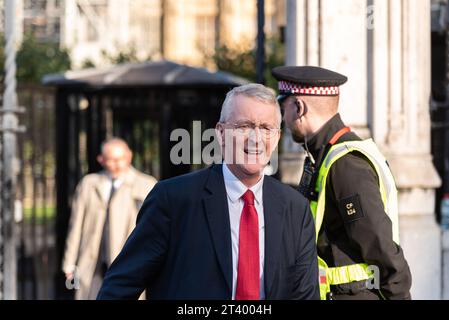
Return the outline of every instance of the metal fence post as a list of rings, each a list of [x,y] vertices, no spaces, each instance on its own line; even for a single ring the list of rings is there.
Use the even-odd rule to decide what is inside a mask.
[[[12,0],[4,0],[4,6],[5,12],[4,16],[5,26],[5,88],[3,98],[3,107],[0,111],[1,120],[0,124],[1,140],[1,157],[0,163],[1,169],[0,192],[0,299],[6,299],[11,300],[17,298],[17,266],[16,243],[16,234],[14,218],[14,209],[16,185],[16,181],[18,169],[16,153],[16,133],[24,129],[19,127],[17,113],[22,111],[18,106],[17,102],[16,87],[16,74],[15,21],[16,1]]]

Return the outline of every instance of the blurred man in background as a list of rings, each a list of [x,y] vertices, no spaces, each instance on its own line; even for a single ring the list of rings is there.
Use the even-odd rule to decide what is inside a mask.
[[[132,158],[132,152],[124,140],[117,138],[112,138],[102,143],[101,154],[96,158],[103,167],[105,171],[86,175],[77,186],[72,205],[72,210],[63,262],[63,270],[68,280],[73,281],[77,284],[75,299],[95,299],[100,288],[106,271],[111,263],[120,251],[127,238],[135,226],[136,216],[147,194],[157,182],[155,178],[137,171],[131,164]]]

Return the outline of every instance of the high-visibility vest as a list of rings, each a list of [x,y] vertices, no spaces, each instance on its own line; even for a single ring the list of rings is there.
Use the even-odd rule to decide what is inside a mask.
[[[399,244],[398,208],[397,207],[397,191],[394,179],[385,158],[381,153],[372,139],[361,141],[348,141],[336,144],[331,147],[320,167],[316,183],[316,190],[318,193],[318,201],[310,201],[311,210],[315,221],[316,235],[316,241],[324,218],[326,191],[326,182],[331,166],[340,158],[351,152],[359,152],[365,156],[375,170],[379,181],[379,188],[385,211],[392,222],[393,239],[395,243]],[[322,300],[326,299],[327,295],[330,291],[330,285],[336,285],[358,281],[368,280],[372,276],[369,266],[365,263],[361,263],[343,266],[333,267],[328,267],[326,263],[322,258],[318,257],[319,274],[320,284],[320,296]]]

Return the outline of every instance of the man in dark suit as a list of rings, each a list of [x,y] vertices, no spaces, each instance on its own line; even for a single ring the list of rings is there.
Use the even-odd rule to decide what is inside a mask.
[[[319,299],[318,276],[314,224],[307,201],[297,191],[268,176],[264,176],[263,171],[279,141],[281,117],[279,107],[273,90],[257,84],[249,84],[232,89],[227,95],[216,130],[225,163],[157,183],[146,199],[138,215],[136,227],[107,273],[97,299],[136,299],[146,288],[149,299],[234,299],[241,300],[276,299]]]

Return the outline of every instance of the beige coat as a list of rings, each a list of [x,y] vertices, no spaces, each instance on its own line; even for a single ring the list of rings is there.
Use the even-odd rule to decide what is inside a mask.
[[[77,187],[72,204],[72,210],[66,243],[66,248],[63,263],[63,269],[64,273],[74,272],[78,282],[74,282],[75,286],[79,282],[79,288],[76,292],[76,299],[87,299],[89,292],[97,261],[106,214],[107,201],[103,191],[108,179],[105,174],[87,174],[80,182]],[[126,175],[122,184],[115,193],[111,201],[110,210],[110,256],[112,260],[118,255],[130,233],[134,228],[138,211],[146,196],[156,183],[156,179],[131,168]]]

